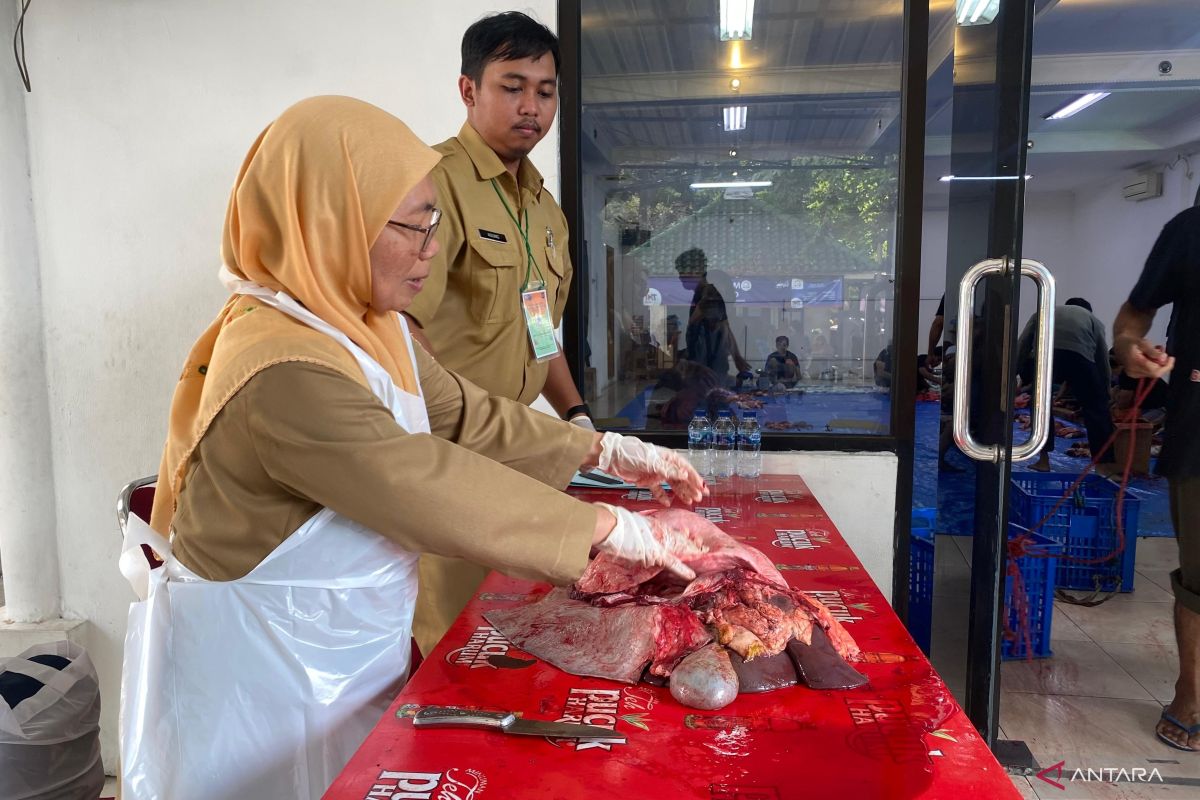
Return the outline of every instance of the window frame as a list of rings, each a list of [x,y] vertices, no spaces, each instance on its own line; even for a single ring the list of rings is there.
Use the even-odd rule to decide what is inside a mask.
[[[923,194],[925,119],[925,64],[927,60],[928,9],[912,0],[905,0],[903,15],[904,45],[901,58],[901,124],[896,229],[896,297],[893,315],[893,338],[897,363],[916,363],[918,331],[921,228]],[[582,166],[580,157],[581,87],[582,78],[580,53],[582,4],[576,0],[557,0],[558,30],[561,51],[559,136],[560,144],[561,205],[571,232],[569,250],[574,272],[563,319],[563,352],[582,396],[587,315],[580,310],[588,308],[587,231],[582,224]],[[901,457],[900,473],[907,473],[907,497],[911,500],[912,455],[915,426],[915,370],[897,371],[891,387],[889,433],[859,435],[763,431],[762,450],[776,451],[892,452]],[[686,447],[686,430],[674,431],[633,431],[640,439],[676,449]]]

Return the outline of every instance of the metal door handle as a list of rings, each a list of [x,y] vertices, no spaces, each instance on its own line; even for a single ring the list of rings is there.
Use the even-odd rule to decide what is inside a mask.
[[[1036,362],[1033,399],[1030,409],[1032,420],[1030,436],[1027,441],[1012,448],[1011,458],[1013,462],[1026,461],[1036,456],[1043,446],[1053,423],[1052,410],[1052,394],[1056,280],[1048,269],[1039,262],[1023,258],[1021,265],[1021,275],[1030,277],[1038,288],[1037,341],[1035,346]]]
[[[970,393],[975,289],[982,278],[1005,273],[1008,259],[987,259],[976,264],[965,273],[959,288],[958,323],[956,339],[956,362],[952,425],[954,441],[963,453],[974,460],[1000,463],[1003,451],[999,445],[981,445],[972,436],[969,425]],[[1011,460],[1028,460],[1042,448],[1048,434],[1051,415],[1051,382],[1052,376],[1055,286],[1054,278],[1045,266],[1037,261],[1022,259],[1021,274],[1029,276],[1038,287],[1037,369],[1033,402],[1031,406],[1032,425],[1030,439],[1012,450]]]
[[[971,434],[969,424],[972,366],[972,352],[975,288],[984,277],[1003,273],[1006,268],[1006,259],[987,259],[976,264],[966,271],[959,286],[958,319],[956,338],[956,355],[952,425],[953,439],[963,453],[974,460],[988,462],[998,462],[1000,458],[1000,447],[995,445],[984,446],[978,443]]]

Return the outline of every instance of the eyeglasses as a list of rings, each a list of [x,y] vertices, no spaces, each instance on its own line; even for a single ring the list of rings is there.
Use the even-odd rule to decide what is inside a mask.
[[[433,240],[441,219],[442,213],[440,209],[434,208],[432,211],[429,224],[426,226],[418,225],[388,220],[386,224],[390,225],[424,234],[424,238],[418,252],[426,252]]]

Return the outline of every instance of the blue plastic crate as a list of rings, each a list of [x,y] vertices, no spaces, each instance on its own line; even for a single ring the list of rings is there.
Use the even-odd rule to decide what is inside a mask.
[[[1118,487],[1106,480],[1095,476],[1089,476],[1038,531],[1063,545],[1063,554],[1057,569],[1057,587],[1088,591],[1092,590],[1129,592],[1133,590],[1139,507],[1139,500],[1127,491],[1123,506],[1123,526],[1126,548],[1116,558],[1097,564],[1075,563],[1070,558],[1095,559],[1113,552],[1117,543],[1116,506]],[[1027,528],[1034,528],[1075,482],[1077,475],[1023,472],[1013,474],[1010,497],[1011,521]]]
[[[1028,605],[1028,622],[1033,658],[1046,658],[1052,655],[1050,645],[1057,558],[1042,558],[1026,555],[1016,559]],[[1001,637],[1001,659],[1006,660],[1026,659],[1025,637],[1021,632],[1019,614],[1013,600],[1013,578],[1007,574],[1007,562],[1004,601],[1008,623],[1007,628],[1016,633],[1015,638]],[[1033,543],[1027,549],[1036,554],[1060,554],[1063,547],[1051,538],[1034,532],[1031,536]],[[1010,525],[1009,536],[1010,540],[1025,530],[1020,526]]]
[[[918,645],[928,656],[931,640],[932,602],[934,576],[934,541],[933,520],[936,514],[936,509],[914,508],[912,512],[909,587],[908,629]]]

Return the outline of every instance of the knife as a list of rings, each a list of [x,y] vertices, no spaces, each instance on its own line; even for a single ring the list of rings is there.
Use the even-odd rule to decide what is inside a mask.
[[[413,718],[413,726],[426,728],[439,727],[452,727],[501,731],[510,734],[603,741],[607,743],[625,744],[626,736],[609,729],[591,725],[524,719],[511,712],[491,712],[451,707],[429,706],[418,712]]]
[[[621,479],[613,477],[598,471],[589,471],[587,472],[578,472],[578,477],[587,480],[609,486],[633,486]]]

